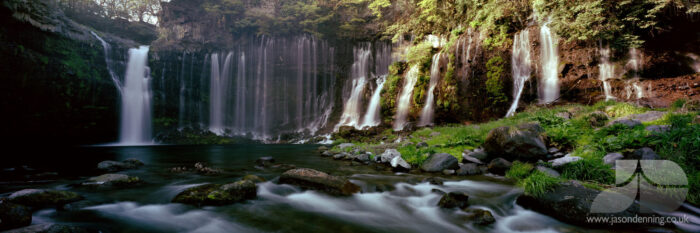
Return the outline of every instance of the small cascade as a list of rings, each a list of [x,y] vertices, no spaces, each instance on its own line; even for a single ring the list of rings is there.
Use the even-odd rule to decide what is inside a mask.
[[[393,127],[394,131],[398,131],[402,130],[407,122],[407,118],[409,113],[411,103],[411,99],[414,87],[417,81],[419,74],[419,65],[413,65],[406,74],[404,81],[404,85],[402,89],[398,99],[397,106],[396,115]]]
[[[634,96],[637,100],[645,97],[644,89],[639,85],[640,79],[639,73],[642,67],[642,56],[640,52],[635,48],[630,48],[629,53],[629,60],[625,66],[626,71],[631,74],[632,79],[627,82],[626,90],[627,94],[626,98],[630,99]]]
[[[421,114],[418,126],[427,126],[433,124],[434,112],[434,90],[439,82],[440,76],[440,65],[439,65],[442,53],[436,53],[432,58],[429,89],[427,95],[425,104]]]
[[[121,119],[120,144],[131,145],[148,144],[152,142],[151,133],[151,106],[150,71],[147,65],[149,46],[142,46],[137,49],[135,48],[130,49],[125,81],[123,87],[121,107]]]
[[[122,85],[119,77],[112,67],[114,66],[113,62],[110,55],[111,55],[111,45],[105,41],[95,33],[96,32],[91,31],[91,34],[98,39],[101,43],[103,47],[106,65],[111,78],[114,83],[115,86],[118,90],[121,95],[122,92]]]
[[[550,103],[557,100],[559,97],[558,65],[559,63],[557,46],[553,34],[548,26],[549,21],[540,27],[541,53],[542,79],[540,87],[540,103]]]
[[[377,88],[375,89],[370,101],[367,111],[364,117],[364,120],[361,126],[361,128],[367,127],[371,127],[379,125],[381,120],[380,111],[380,102],[381,92],[384,84],[386,80],[386,75],[382,75],[376,79]]]
[[[340,120],[336,127],[336,131],[341,126],[352,126],[359,129],[360,127],[362,112],[362,97],[365,89],[367,78],[369,74],[369,66],[371,51],[370,45],[367,44],[353,48],[354,60],[351,70],[352,87],[350,96],[347,100]]]
[[[696,73],[700,73],[700,58],[698,55],[691,53],[687,53],[686,56],[690,58],[692,61],[692,62],[691,66]]]
[[[605,97],[605,100],[614,100],[615,98],[611,93],[611,87],[608,80],[612,79],[614,75],[615,71],[613,64],[610,61],[610,54],[611,52],[609,48],[603,48],[602,45],[599,49],[600,56],[599,71],[599,78],[603,84],[603,88]]]
[[[529,34],[527,30],[523,30],[515,35],[513,44],[512,59],[512,63],[513,89],[513,102],[506,115],[506,117],[513,116],[518,107],[519,101],[523,91],[525,82],[530,78],[531,72],[531,60],[530,49]]]

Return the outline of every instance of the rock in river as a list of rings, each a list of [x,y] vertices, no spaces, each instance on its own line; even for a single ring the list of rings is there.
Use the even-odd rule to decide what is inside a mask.
[[[252,181],[246,180],[243,180],[223,185],[217,184],[207,184],[189,188],[175,196],[172,202],[201,206],[206,205],[212,205],[216,206],[232,204],[238,202],[255,198],[257,194],[257,187]]]
[[[86,182],[82,183],[83,186],[92,187],[96,187],[100,188],[105,187],[123,187],[135,185],[141,183],[140,177],[134,177],[122,174],[105,174],[95,177],[89,178]]]
[[[421,166],[421,170],[428,172],[440,172],[446,169],[459,169],[458,161],[455,157],[449,154],[445,153],[438,153],[431,155],[425,160]]]
[[[294,185],[307,189],[319,190],[334,195],[351,195],[360,191],[360,187],[357,185],[350,182],[346,179],[341,177],[333,176],[323,172],[306,168],[300,168],[287,171],[282,174],[279,179],[279,183]]]
[[[32,221],[32,214],[30,209],[24,206],[8,202],[8,199],[0,199],[0,231],[5,230],[26,226],[30,225]]]
[[[97,166],[99,170],[105,171],[108,172],[114,172],[132,169],[134,169],[144,165],[144,163],[136,159],[131,158],[133,159],[128,159],[121,162],[108,160],[100,162]]]
[[[443,195],[439,202],[438,201],[438,206],[444,208],[464,208],[468,207],[469,203],[468,202],[469,197],[466,193],[460,192],[450,192],[444,195]]]
[[[60,207],[68,203],[78,201],[83,199],[83,197],[76,193],[68,191],[53,190],[35,189],[25,189],[16,192],[10,195],[8,199],[11,202],[34,208],[38,209],[48,207]]]

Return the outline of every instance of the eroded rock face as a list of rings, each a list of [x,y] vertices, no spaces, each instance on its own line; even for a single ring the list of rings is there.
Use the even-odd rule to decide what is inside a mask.
[[[346,179],[341,177],[333,176],[323,172],[306,168],[300,168],[287,171],[282,174],[279,179],[279,183],[294,185],[302,187],[302,188],[316,190],[335,195],[351,195],[360,191],[360,187],[350,182]]]
[[[425,160],[421,166],[421,170],[428,172],[440,172],[446,169],[454,170],[459,168],[458,164],[458,160],[453,156],[449,154],[445,153],[439,153],[431,155]]]
[[[5,230],[26,226],[30,225],[32,221],[32,214],[30,209],[24,206],[8,202],[8,200],[4,199],[0,199],[0,231]]]
[[[257,186],[251,180],[243,180],[223,185],[217,184],[206,184],[190,188],[178,194],[171,202],[201,206],[206,205],[212,205],[216,206],[232,204],[234,203],[256,198],[257,194]]]
[[[56,190],[32,189],[24,189],[14,193],[9,196],[8,200],[14,203],[34,208],[55,207],[60,207],[68,203],[75,202],[83,199],[84,198],[75,192]]]
[[[540,128],[538,124],[524,124],[518,128],[505,126],[494,129],[490,131],[483,146],[489,156],[500,156],[506,159],[512,160],[529,161],[536,161],[540,159],[546,158],[548,152],[542,136],[540,135],[543,130]]]

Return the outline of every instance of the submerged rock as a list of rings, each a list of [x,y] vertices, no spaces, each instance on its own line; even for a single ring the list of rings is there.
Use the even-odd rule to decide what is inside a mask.
[[[100,170],[108,172],[114,172],[132,169],[135,169],[144,165],[144,163],[136,159],[131,158],[131,159],[124,160],[123,162],[113,161],[109,160],[98,163],[97,168]]]
[[[0,199],[0,231],[5,230],[26,226],[30,225],[32,221],[32,215],[31,210],[27,207],[9,202],[5,199]]]
[[[251,180],[242,180],[236,182],[223,185],[217,184],[207,184],[189,188],[175,196],[175,197],[171,202],[195,205],[199,206],[206,205],[212,205],[216,206],[232,204],[238,202],[255,198],[257,194],[257,187]]]
[[[425,160],[421,166],[421,170],[428,172],[440,172],[446,169],[457,169],[459,168],[458,164],[458,160],[453,156],[449,154],[445,153],[439,153],[431,155]]]
[[[123,187],[136,185],[142,182],[139,177],[134,177],[122,174],[105,174],[95,177],[89,178],[86,182],[82,183],[83,186],[92,187]]]
[[[350,182],[346,179],[341,177],[333,176],[323,172],[306,168],[300,168],[287,171],[282,174],[279,179],[279,182],[283,184],[287,184],[299,186],[303,188],[321,191],[335,195],[351,195],[360,191],[361,190],[359,186]]]
[[[460,192],[449,192],[441,197],[440,201],[438,202],[438,206],[442,208],[465,208],[469,206],[469,205],[468,201],[469,197],[466,193]]]
[[[486,210],[478,209],[468,209],[464,212],[468,213],[467,218],[468,220],[473,222],[474,224],[481,225],[487,225],[491,224],[495,222],[495,219],[490,211]]]
[[[8,200],[14,203],[34,208],[56,207],[60,207],[68,203],[75,202],[83,199],[84,198],[75,192],[55,190],[33,189],[24,189],[14,193],[9,196]]]
[[[496,128],[490,131],[483,145],[488,155],[493,156],[502,156],[502,157],[510,160],[531,161],[536,161],[546,157],[548,153],[547,148],[541,135],[543,129],[537,124],[523,124],[518,128],[505,126]]]

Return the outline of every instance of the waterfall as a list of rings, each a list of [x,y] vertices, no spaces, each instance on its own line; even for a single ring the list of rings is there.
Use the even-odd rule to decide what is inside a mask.
[[[220,62],[219,54],[214,52],[211,56],[211,62],[210,95],[210,113],[209,130],[217,134],[224,134],[224,123],[226,111],[226,100],[228,99],[229,79],[231,67],[231,60],[234,53],[229,52],[224,61],[222,70]]]
[[[639,99],[644,98],[644,90],[639,85],[639,80],[640,78],[639,73],[642,67],[642,57],[636,48],[630,48],[628,54],[629,52],[629,59],[625,67],[626,71],[632,73],[632,80],[629,81],[626,88],[627,94],[627,99],[631,98],[633,93],[636,93],[636,98]]]
[[[404,85],[399,96],[397,104],[396,116],[393,128],[396,132],[402,130],[407,122],[407,118],[409,113],[413,89],[417,81],[419,73],[419,66],[416,64],[409,69],[404,79]]]
[[[126,73],[126,77],[123,88],[121,106],[121,120],[120,143],[130,145],[147,144],[151,142],[151,106],[150,71],[147,65],[147,61],[149,46],[142,46],[137,49],[133,48],[129,50],[129,58]]]
[[[558,68],[559,63],[557,46],[553,34],[548,26],[549,21],[540,27],[541,52],[542,80],[540,87],[540,102],[545,103],[551,103],[559,98]]]
[[[686,56],[690,58],[693,62],[691,65],[691,66],[696,73],[700,73],[700,58],[698,55],[691,53],[687,53]]]
[[[244,51],[240,55],[237,66],[237,77],[235,85],[236,85],[235,89],[236,97],[234,112],[235,116],[234,128],[238,134],[243,134],[247,131],[246,116],[247,112],[246,105],[246,97],[248,96],[247,92],[248,88],[246,84],[247,79],[246,74],[246,59]]]
[[[529,39],[529,34],[527,30],[523,30],[515,35],[513,44],[512,59],[512,63],[513,91],[513,102],[506,115],[506,117],[513,116],[518,106],[520,98],[521,97],[525,82],[530,78],[531,72],[530,44]]]
[[[112,67],[113,67],[113,62],[110,55],[111,55],[111,45],[105,41],[95,33],[96,32],[91,31],[91,34],[98,39],[101,43],[103,47],[105,59],[106,66],[111,78],[119,92],[121,95],[122,89],[122,85],[119,77],[116,73]]]
[[[340,120],[336,127],[336,129],[340,126],[352,126],[359,129],[360,127],[360,120],[362,108],[362,96],[364,92],[366,81],[369,74],[369,64],[371,52],[369,44],[353,48],[354,60],[351,70],[352,89],[350,96],[347,100]]]
[[[380,110],[380,103],[381,91],[386,80],[386,75],[382,75],[376,79],[377,84],[377,88],[375,89],[370,101],[370,103],[366,113],[364,117],[364,121],[360,128],[363,128],[368,126],[370,127],[379,125],[381,121]]]
[[[610,48],[603,48],[602,45],[599,49],[600,56],[599,71],[599,77],[603,84],[603,88],[605,97],[605,100],[612,100],[616,98],[611,95],[611,87],[608,80],[613,78],[615,72],[613,64],[610,61]]]
[[[425,104],[421,114],[418,126],[427,126],[433,124],[434,112],[434,90],[438,83],[440,78],[440,74],[439,65],[442,53],[436,53],[432,58],[431,70],[430,75],[430,82]]]

